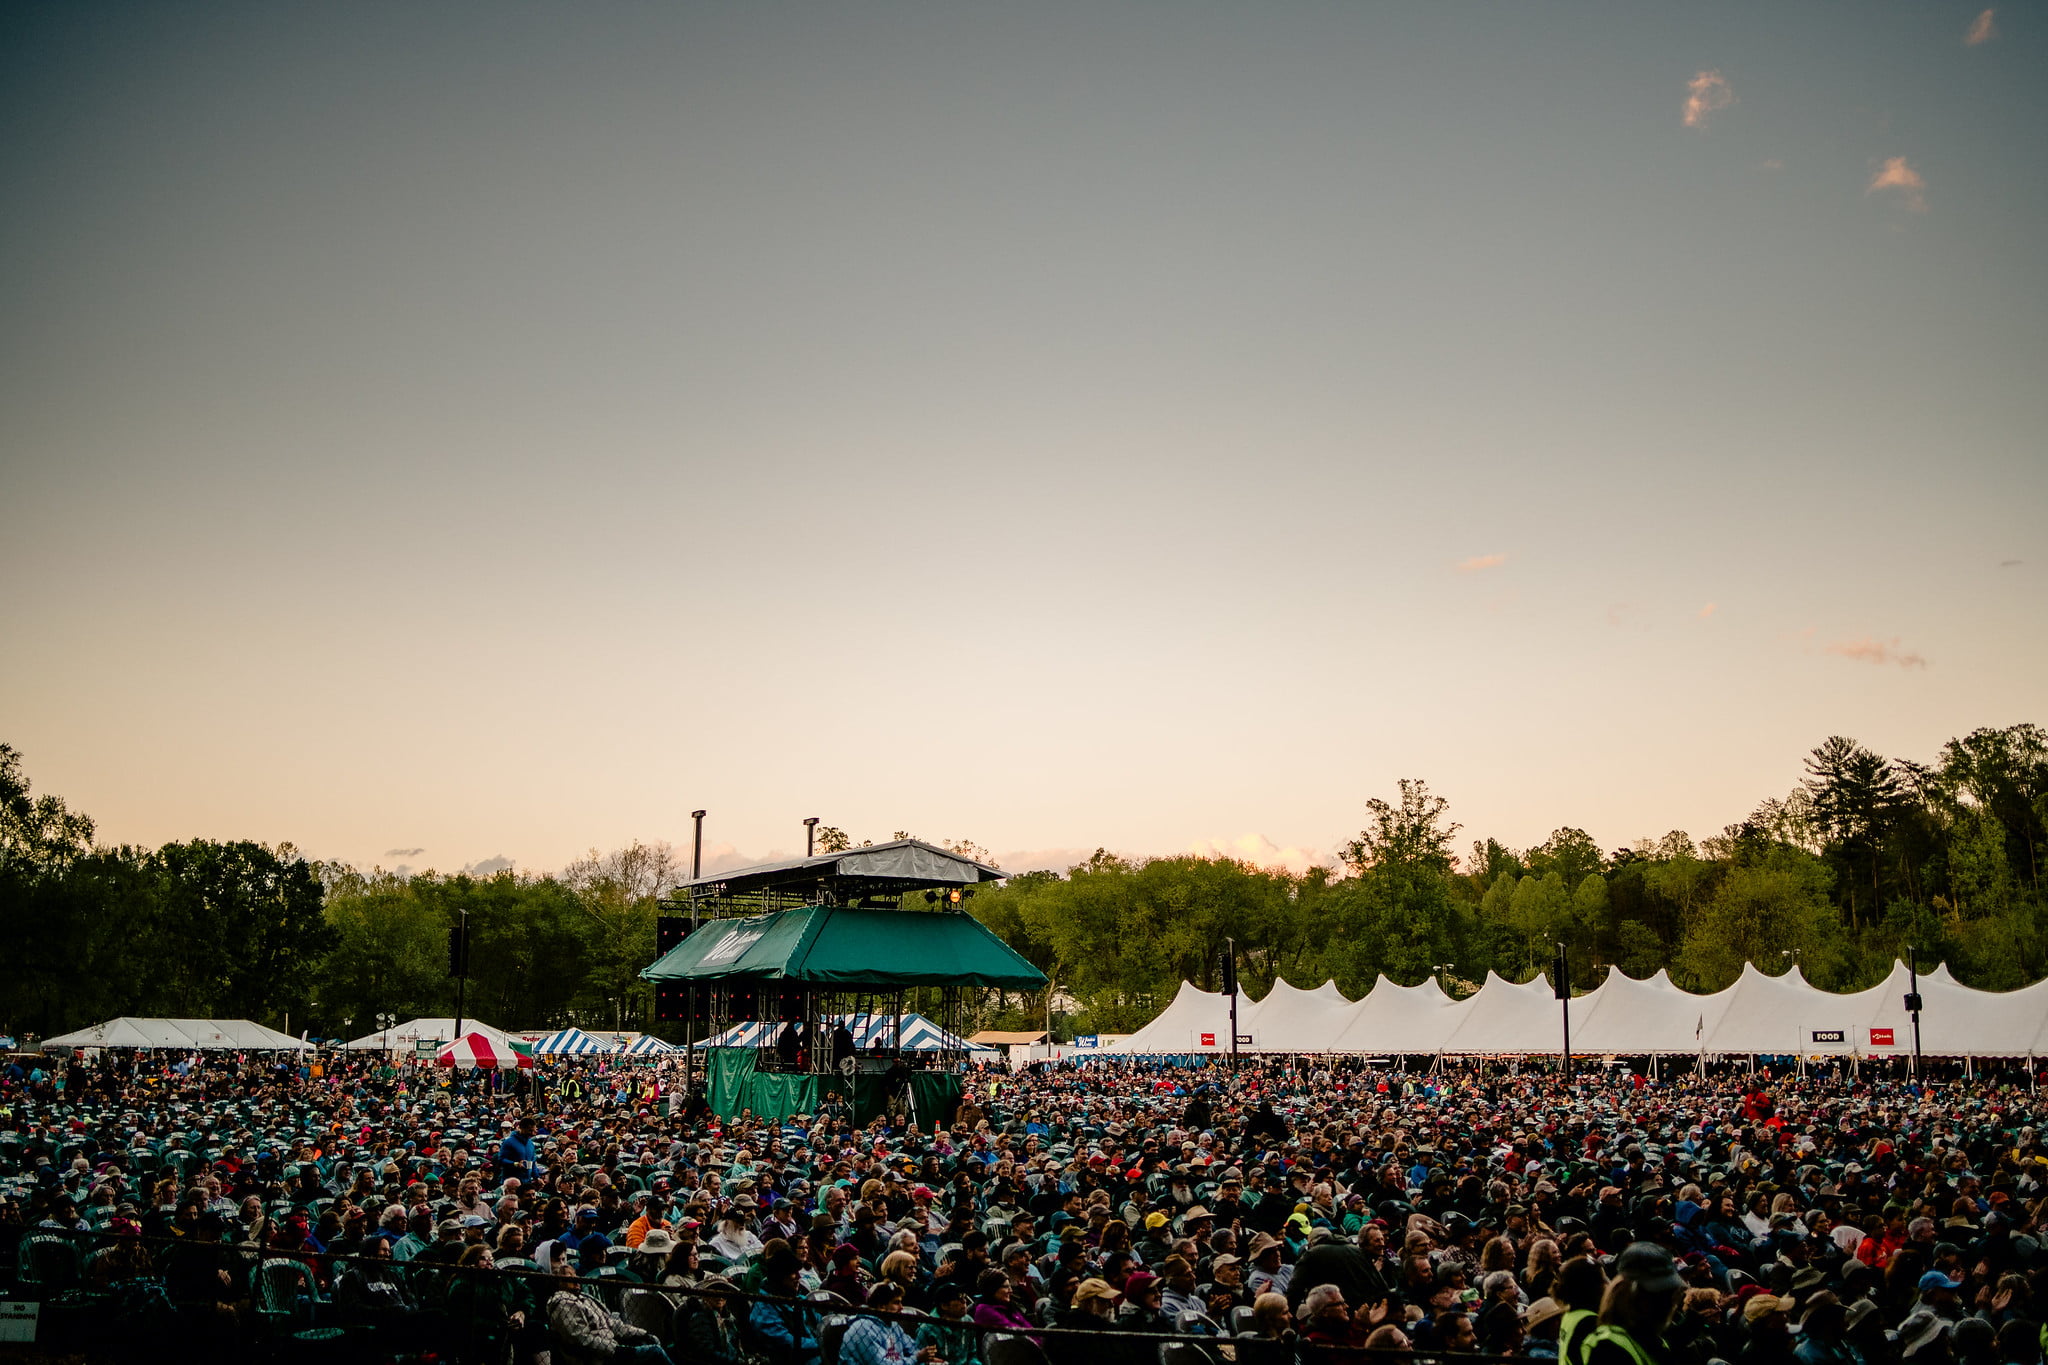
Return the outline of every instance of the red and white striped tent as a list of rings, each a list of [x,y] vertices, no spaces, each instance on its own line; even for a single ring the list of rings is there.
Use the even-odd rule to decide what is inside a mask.
[[[535,1064],[533,1057],[492,1040],[481,1033],[471,1032],[441,1049],[437,1056],[437,1064],[462,1069],[507,1069],[532,1068]]]

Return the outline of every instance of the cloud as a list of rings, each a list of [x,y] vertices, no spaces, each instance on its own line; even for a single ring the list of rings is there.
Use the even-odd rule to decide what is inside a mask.
[[[1713,617],[1719,609],[1716,602],[1708,602],[1699,609],[1696,615],[1701,619]]]
[[[2007,559],[1999,562],[1997,568],[2004,569],[2021,566],[2025,561],[2018,559]]]
[[[1969,27],[1964,39],[1965,45],[1980,45],[1995,39],[1998,35],[1995,25],[1995,10],[1987,8],[1978,15]]]
[[[463,873],[475,877],[488,877],[502,871],[511,871],[515,865],[513,860],[503,854],[470,865],[462,869]]]
[[[1732,105],[1734,98],[1731,88],[1717,70],[1700,71],[1687,82],[1688,94],[1683,106],[1683,122],[1685,127],[1694,128],[1703,127],[1711,114]]]
[[[1049,871],[1064,874],[1073,867],[1088,860],[1097,850],[1093,847],[1067,847],[1002,852],[995,855],[997,862],[1005,872],[1015,874],[1033,871]]]
[[[1926,183],[1921,175],[1911,167],[1904,156],[1885,158],[1867,188],[1866,195],[1883,190],[1898,190],[1903,193],[1905,206],[1912,211],[1925,211],[1927,207],[1925,196]]]
[[[384,856],[394,858],[414,858],[425,852],[424,848],[414,847],[416,848],[395,848],[386,851]]]
[[[1833,642],[1825,646],[1826,652],[1855,661],[1881,666],[1895,664],[1903,668],[1924,668],[1928,666],[1927,658],[1917,652],[1901,650],[1899,637],[1893,637],[1887,642],[1865,636],[1854,640]]]
[[[1212,839],[1198,840],[1188,848],[1188,853],[1207,858],[1227,857],[1263,868],[1281,867],[1298,876],[1315,866],[1335,868],[1337,860],[1333,855],[1297,846],[1280,846],[1264,834],[1244,834],[1231,839],[1219,840]]]
[[[1784,168],[1784,163],[1781,159],[1773,158],[1765,160],[1762,164],[1764,169],[1776,171]]]
[[[1468,558],[1457,563],[1456,568],[1459,573],[1474,573],[1497,567],[1505,563],[1509,557],[1504,553],[1495,553]]]

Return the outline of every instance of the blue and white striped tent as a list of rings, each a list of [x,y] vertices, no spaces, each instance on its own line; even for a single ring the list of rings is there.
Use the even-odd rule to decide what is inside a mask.
[[[651,1034],[642,1034],[624,1048],[624,1054],[635,1056],[654,1055],[678,1050],[674,1046]]]
[[[969,1043],[948,1032],[920,1013],[905,1013],[903,1019],[903,1046],[906,1051],[953,1051],[965,1053],[978,1050]],[[772,1046],[784,1024],[766,1020],[736,1025],[695,1046],[715,1048],[754,1048]],[[889,1014],[827,1016],[830,1023],[845,1023],[854,1036],[857,1048],[865,1052],[876,1041],[888,1048],[893,1038],[894,1016]]]
[[[535,1053],[542,1055],[585,1055],[617,1051],[616,1045],[593,1036],[576,1027],[570,1027],[558,1031],[538,1041],[534,1046]]]

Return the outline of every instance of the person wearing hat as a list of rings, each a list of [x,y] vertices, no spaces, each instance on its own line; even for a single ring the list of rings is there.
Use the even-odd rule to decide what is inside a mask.
[[[1614,1261],[1615,1277],[1607,1284],[1600,1305],[1599,1322],[1583,1343],[1584,1365],[1668,1365],[1668,1350],[1662,1337],[1687,1287],[1669,1252],[1655,1243],[1637,1242],[1627,1245]]]
[[[1793,1346],[1789,1331],[1791,1313],[1797,1305],[1795,1298],[1762,1293],[1750,1297],[1743,1304],[1742,1317],[1745,1340],[1736,1358],[1739,1365],[1788,1365],[1793,1359]]]
[[[1805,1300],[1800,1318],[1799,1340],[1794,1352],[1799,1365],[1861,1365],[1859,1354],[1845,1338],[1847,1314],[1838,1296],[1830,1290],[1818,1290]]]
[[[1255,1296],[1245,1283],[1243,1261],[1236,1255],[1225,1253],[1214,1256],[1210,1263],[1211,1282],[1201,1288],[1200,1297],[1208,1315],[1219,1324],[1227,1324],[1232,1310],[1239,1307],[1250,1307]]]
[[[1960,1305],[1956,1292],[1962,1287],[1962,1283],[1937,1269],[1930,1269],[1920,1276],[1916,1285],[1917,1293],[1916,1306],[1927,1310],[1946,1320],[1952,1320],[1960,1316]]]
[[[1253,1235],[1249,1245],[1247,1258],[1251,1268],[1246,1278],[1247,1286],[1254,1296],[1270,1292],[1286,1295],[1293,1268],[1283,1263],[1282,1253],[1283,1245],[1279,1239],[1269,1234],[1258,1233]]]
[[[1030,1333],[1032,1324],[1013,1301],[1014,1289],[1012,1280],[999,1269],[988,1269],[981,1274],[978,1284],[978,1299],[971,1311],[973,1323],[983,1332],[992,1331]]]
[[[886,1315],[902,1314],[905,1309],[903,1287],[896,1281],[885,1279],[876,1283],[869,1292],[866,1305],[874,1312],[854,1317],[841,1340],[837,1358],[844,1365],[910,1365],[914,1360],[929,1365],[939,1359],[936,1346],[920,1347],[902,1325]]]
[[[1914,1362],[1918,1365],[1928,1365],[1948,1358],[1950,1323],[1928,1309],[1920,1308],[1912,1312],[1897,1328],[1896,1347],[1901,1360]]]
[[[914,1341],[920,1352],[929,1348],[948,1365],[976,1365],[980,1355],[980,1335],[970,1316],[972,1301],[965,1287],[953,1281],[934,1288],[932,1315],[919,1325]]]
[[[710,1276],[701,1282],[702,1295],[682,1302],[689,1307],[678,1338],[687,1345],[683,1358],[692,1362],[702,1361],[709,1365],[745,1365],[748,1357],[732,1307],[736,1288],[731,1281],[719,1276]]]
[[[1157,1276],[1148,1271],[1135,1271],[1126,1278],[1123,1291],[1124,1299],[1118,1315],[1118,1326],[1128,1330],[1152,1332],[1174,1331],[1174,1325],[1162,1309],[1163,1284]]]
[[[1558,1334],[1565,1311],[1563,1304],[1552,1298],[1544,1297],[1532,1302],[1522,1316],[1523,1353],[1533,1359],[1555,1361],[1558,1357]]]

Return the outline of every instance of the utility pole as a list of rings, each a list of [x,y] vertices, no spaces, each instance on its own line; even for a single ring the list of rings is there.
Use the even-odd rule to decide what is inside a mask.
[[[1233,937],[1227,937],[1225,950],[1222,956],[1221,973],[1223,988],[1228,995],[1230,1036],[1230,1066],[1234,1074],[1239,1068],[1238,999],[1238,984]]]
[[[1914,1044],[1913,1077],[1917,1082],[1922,1076],[1921,1031],[1921,1018],[1922,998],[1917,986],[1917,946],[1908,946],[1909,992],[1904,998],[1904,1004],[1911,1016]]]
[[[684,989],[683,1068],[684,1091],[687,1098],[693,1086],[694,1060],[694,1026],[697,989],[694,985]],[[694,827],[691,872],[692,884],[701,878],[703,826],[707,811],[699,808],[691,813]],[[696,889],[693,884],[690,892],[689,930],[694,933],[698,927],[696,908]]]
[[[820,817],[814,816],[805,818],[802,822],[806,829],[806,857],[815,856],[815,840],[816,828],[820,821]]]
[[[1553,987],[1555,996],[1561,1003],[1563,1026],[1563,1061],[1564,1079],[1568,1085],[1573,1077],[1573,1062],[1570,1038],[1570,1003],[1571,995],[1568,952],[1565,944],[1561,941],[1557,943],[1553,974]]]
[[[466,977],[469,958],[469,937],[467,927],[467,908],[458,909],[458,923],[451,936],[450,970],[458,982],[457,1014],[455,1020],[455,1041],[459,1042],[463,1034],[462,1030],[466,1001]]]

